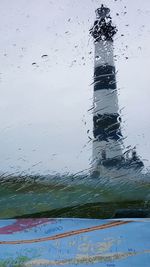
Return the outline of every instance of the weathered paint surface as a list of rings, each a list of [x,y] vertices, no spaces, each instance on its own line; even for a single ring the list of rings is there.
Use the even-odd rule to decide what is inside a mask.
[[[150,219],[99,220],[73,219],[29,219],[7,220],[0,220],[0,267],[7,267],[48,266],[106,266],[104,267],[141,266],[148,267],[150,260]]]

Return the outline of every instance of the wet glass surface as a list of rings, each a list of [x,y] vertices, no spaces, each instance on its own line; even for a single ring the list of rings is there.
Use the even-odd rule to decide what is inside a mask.
[[[143,216],[149,216],[150,183],[149,164],[150,159],[149,120],[150,109],[149,100],[150,95],[149,84],[150,28],[149,24],[150,4],[147,0],[142,1],[133,0],[131,4],[126,0],[119,1],[75,0],[44,1],[25,0],[5,1],[0,2],[1,31],[0,54],[1,67],[0,72],[0,85],[1,89],[0,112],[1,121],[0,126],[0,175],[1,179],[0,194],[0,218],[25,217],[74,217],[107,218],[118,216],[124,217],[139,214]],[[127,214],[128,210],[132,210],[131,215]]]

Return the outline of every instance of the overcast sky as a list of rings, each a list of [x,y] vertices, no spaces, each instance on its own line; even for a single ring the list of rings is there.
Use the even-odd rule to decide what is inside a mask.
[[[150,113],[150,90],[149,86],[150,80],[149,72],[150,68],[150,25],[149,21],[150,13],[150,0],[99,1],[95,0],[21,0],[0,0],[0,16],[1,20],[0,27],[0,96],[0,150],[1,172],[38,172],[42,173],[55,172],[77,172],[90,166],[92,142],[89,142],[88,136],[92,137],[92,112],[87,111],[92,107],[93,85],[92,87],[94,49],[93,42],[89,34],[89,29],[92,25],[95,18],[95,10],[103,3],[110,7],[113,20],[119,29],[114,41],[119,98],[119,104],[123,120],[123,131],[125,138],[125,146],[137,146],[138,155],[147,160],[145,165],[149,166],[150,158],[149,154],[150,148],[150,139],[149,135],[150,129],[149,117]]]

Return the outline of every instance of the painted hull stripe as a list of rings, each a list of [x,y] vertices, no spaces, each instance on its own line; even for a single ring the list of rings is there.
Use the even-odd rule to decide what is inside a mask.
[[[122,221],[118,220],[120,221],[112,221],[106,224],[104,224],[87,228],[71,231],[60,234],[55,235],[53,236],[40,238],[29,240],[25,240],[7,241],[0,241],[0,243],[1,245],[10,244],[12,245],[21,244],[35,243],[48,241],[55,240],[63,238],[72,236],[81,234],[86,233],[93,231],[107,229],[113,227],[122,225],[127,224],[132,222],[134,221]]]

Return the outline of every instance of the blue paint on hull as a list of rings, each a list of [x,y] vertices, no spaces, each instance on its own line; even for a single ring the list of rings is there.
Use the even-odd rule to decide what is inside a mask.
[[[107,267],[140,266],[149,267],[150,257],[150,219],[112,220],[64,219],[20,219],[18,220],[0,220],[0,266],[23,266],[75,266],[98,266]]]

